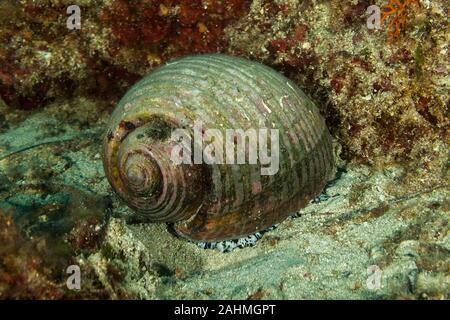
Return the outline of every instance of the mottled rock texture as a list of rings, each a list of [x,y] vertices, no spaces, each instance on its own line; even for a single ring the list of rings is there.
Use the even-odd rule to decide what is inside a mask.
[[[448,222],[449,202],[448,160],[449,140],[449,47],[448,1],[404,1],[407,9],[399,16],[392,12],[380,30],[368,30],[366,8],[373,4],[389,9],[389,0],[316,1],[278,0],[231,1],[119,0],[78,1],[82,11],[82,30],[68,30],[66,9],[72,0],[0,1],[0,221],[0,297],[19,298],[139,297],[144,298],[401,298],[448,299],[449,233]],[[104,176],[100,158],[100,136],[111,111],[125,91],[141,77],[163,63],[182,56],[208,52],[221,52],[257,60],[278,70],[297,83],[316,103],[326,120],[333,137],[340,173],[337,180],[326,191],[327,195],[264,236],[256,246],[222,254],[212,250],[203,250],[168,233],[164,225],[127,225],[122,217],[131,213],[114,195]],[[65,288],[66,269],[69,264],[80,264],[86,284],[79,293]],[[381,271],[381,287],[375,290],[369,288],[367,281],[376,269]],[[393,18],[402,21],[398,32],[387,27]]]

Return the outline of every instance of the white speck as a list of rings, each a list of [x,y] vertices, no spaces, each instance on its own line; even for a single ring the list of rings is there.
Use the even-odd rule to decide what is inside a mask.
[[[305,42],[304,44],[303,42],[302,48],[305,49],[309,49],[311,46],[309,42]]]
[[[124,107],[124,111],[129,111],[132,107],[133,106],[129,103],[126,103]]]
[[[263,100],[261,100],[262,104],[262,105],[269,114],[272,112],[270,108],[268,108],[268,107]]]
[[[289,83],[291,82],[286,82],[286,83],[291,89],[295,91],[295,90],[291,84]]]
[[[37,51],[38,54],[42,57],[45,62],[45,63],[47,66],[50,65],[50,61],[52,56],[52,53],[51,52],[43,51]]]
[[[288,96],[286,95],[284,96],[282,96],[279,101],[280,104],[283,109],[285,106],[284,101],[288,99]]]

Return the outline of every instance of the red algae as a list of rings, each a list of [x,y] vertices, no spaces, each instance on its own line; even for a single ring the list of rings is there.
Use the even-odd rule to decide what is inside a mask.
[[[205,53],[221,51],[225,48],[224,33],[225,27],[245,14],[251,2],[242,0],[224,1],[182,1],[178,0],[150,1],[140,0],[131,2],[120,0],[115,0],[112,5],[104,9],[101,16],[102,21],[111,27],[113,33],[119,44],[136,49],[145,49],[151,48],[152,53],[164,61],[170,58],[196,53]]]
[[[0,211],[0,261],[3,261],[0,265],[0,299],[12,298],[17,299],[60,299],[64,296],[61,286],[49,280],[49,275],[41,258],[35,254],[35,250],[36,242],[32,243],[25,241],[19,232],[10,216],[5,213]]]
[[[397,162],[414,163],[420,167],[419,150],[425,145],[443,155],[442,142],[448,140],[448,99],[445,95],[444,78],[448,45],[443,34],[446,27],[443,18],[449,6],[439,2],[431,7],[418,9],[418,1],[400,1],[401,7],[386,1],[387,5],[380,8],[384,23],[400,19],[402,23],[392,24],[403,29],[389,29],[388,37],[395,35],[396,41],[388,45],[384,31],[367,29],[367,9],[374,2],[366,0],[353,1],[333,1],[325,3],[295,2],[283,1],[275,5],[268,1],[263,1],[254,7],[249,15],[240,21],[228,35],[232,39],[231,52],[261,60],[295,80],[317,103],[325,115],[331,131],[342,145],[341,157],[346,160],[375,165]],[[281,9],[282,3],[290,4],[288,15]],[[435,161],[436,166],[440,166],[441,162]]]
[[[55,3],[49,0],[38,3],[31,1],[0,4],[0,14],[13,19],[0,19],[0,63],[3,67],[0,73],[0,95],[8,106],[20,109],[34,109],[43,107],[57,98],[78,95],[94,95],[116,100],[140,77],[165,61],[189,54],[217,52],[224,52],[228,46],[224,32],[225,28],[247,13],[251,2],[247,0],[222,1],[218,0],[198,1],[167,0],[159,1],[137,0],[132,1],[116,0],[98,4],[88,2],[81,6],[82,18],[82,30],[69,30],[66,26],[66,6],[62,3]]]

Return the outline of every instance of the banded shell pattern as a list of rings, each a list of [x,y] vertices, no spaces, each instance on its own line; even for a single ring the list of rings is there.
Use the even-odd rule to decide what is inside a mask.
[[[167,64],[153,71],[132,87],[121,100],[113,113],[104,139],[103,159],[106,176],[115,191],[134,210],[138,220],[150,222],[172,222],[177,233],[193,241],[211,241],[233,239],[265,229],[281,221],[304,206],[321,191],[333,171],[334,163],[330,134],[316,106],[293,82],[274,70],[257,62],[219,54],[210,54],[187,57]],[[279,171],[273,175],[261,175],[261,164],[186,164],[174,165],[170,159],[171,151],[177,142],[171,139],[171,133],[178,128],[183,128],[192,133],[193,122],[200,120],[205,129],[279,129]]]

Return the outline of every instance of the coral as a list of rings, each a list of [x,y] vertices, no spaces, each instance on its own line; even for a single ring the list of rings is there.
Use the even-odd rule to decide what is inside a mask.
[[[388,40],[391,44],[395,38],[400,36],[400,33],[406,23],[407,9],[414,4],[420,7],[420,3],[419,0],[390,0],[386,5],[382,6],[381,25],[389,21],[388,26]]]

